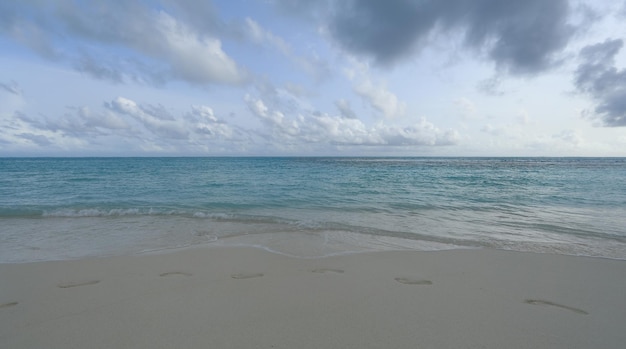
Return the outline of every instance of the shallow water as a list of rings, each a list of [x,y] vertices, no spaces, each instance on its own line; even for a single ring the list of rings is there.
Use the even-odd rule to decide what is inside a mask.
[[[252,245],[291,255],[311,257],[333,254],[386,249],[411,249],[428,250],[481,247],[626,259],[626,159],[622,158],[6,158],[0,160],[0,262],[21,262],[136,253],[202,245]]]

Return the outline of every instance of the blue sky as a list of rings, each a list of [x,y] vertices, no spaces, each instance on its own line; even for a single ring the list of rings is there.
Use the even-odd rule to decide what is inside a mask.
[[[540,0],[395,0],[346,0],[300,1],[296,0],[122,1],[25,0],[0,2],[0,156],[312,155],[487,156],[626,156],[626,16],[626,1]]]

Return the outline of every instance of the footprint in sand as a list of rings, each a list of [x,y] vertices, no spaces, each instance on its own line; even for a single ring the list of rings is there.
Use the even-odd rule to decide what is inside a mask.
[[[177,275],[184,276],[192,276],[193,274],[185,272],[175,271],[173,272],[167,272],[159,274],[160,277],[171,276]]]
[[[14,306],[18,304],[19,304],[19,303],[15,301],[15,302],[0,303],[0,308],[4,308]]]
[[[417,279],[402,277],[396,277],[395,280],[400,283],[410,285],[433,285],[432,281],[423,279]]]
[[[340,274],[344,273],[344,270],[339,269],[327,268],[317,268],[312,270],[311,271],[311,272],[316,273],[323,273],[321,274],[327,273],[331,273]]]
[[[71,282],[58,284],[57,287],[62,288],[70,288],[83,286],[92,285],[96,284],[100,282],[100,280],[91,280],[87,281]]]
[[[262,273],[239,273],[237,274],[233,274],[230,276],[234,279],[247,279],[261,277],[265,275]]]
[[[581,309],[568,306],[548,301],[543,300],[531,299],[526,299],[523,303],[534,305],[544,305],[556,307],[572,311],[573,312],[580,314],[586,315],[590,314],[588,312]]]

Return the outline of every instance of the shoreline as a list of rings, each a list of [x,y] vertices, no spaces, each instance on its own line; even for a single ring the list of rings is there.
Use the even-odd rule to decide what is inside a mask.
[[[620,348],[626,340],[622,327],[626,320],[623,297],[626,292],[626,260],[484,249],[469,249],[434,251],[389,251],[363,252],[316,258],[294,258],[257,248],[212,246],[136,255],[11,264],[0,264],[0,346],[10,348],[50,347],[55,348],[114,347],[119,348],[199,347],[238,348],[308,348],[331,347],[360,348],[439,348],[443,347],[526,348]]]
[[[103,250],[89,250],[80,252],[75,246],[63,255],[54,249],[60,246],[54,246],[51,252],[39,247],[17,250],[6,249],[0,260],[0,264],[19,264],[124,257],[174,253],[181,251],[197,249],[232,248],[255,248],[292,258],[312,259],[373,252],[400,251],[430,252],[464,250],[490,250],[525,253],[592,258],[626,261],[623,250],[618,246],[604,250],[605,254],[594,253],[593,249],[581,247],[577,250],[569,245],[560,246],[556,244],[533,242],[512,247],[506,246],[493,246],[478,242],[444,242],[419,239],[412,239],[401,236],[391,236],[341,231],[331,231],[320,233],[280,232],[253,234],[246,233],[220,236],[211,236],[211,241],[192,241],[187,244],[168,246],[154,246],[140,251],[134,246],[119,249],[120,246],[110,246]],[[197,236],[206,236],[199,232]],[[92,241],[97,244],[102,241]],[[115,253],[113,247],[117,247]]]

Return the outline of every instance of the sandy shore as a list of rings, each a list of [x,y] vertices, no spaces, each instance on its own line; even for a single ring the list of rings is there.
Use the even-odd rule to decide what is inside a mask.
[[[626,341],[626,261],[487,250],[424,252],[405,251],[366,253],[314,259],[297,259],[250,248],[199,248],[166,254],[38,263],[0,265],[0,348],[11,348],[624,348]]]

